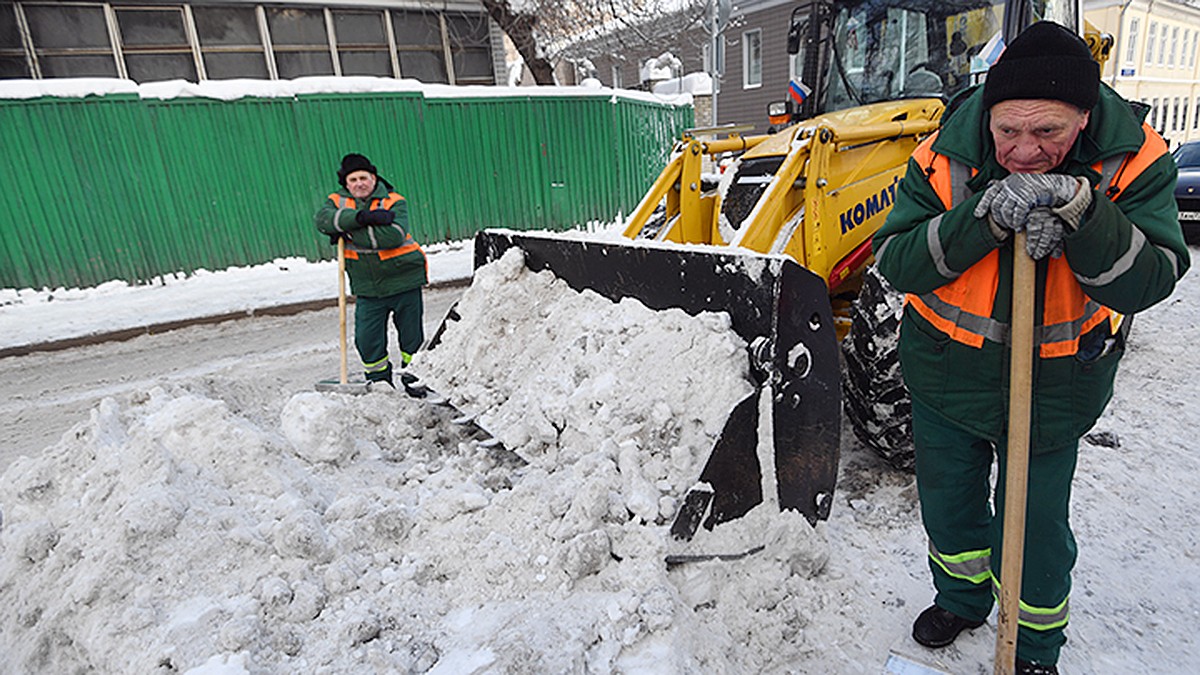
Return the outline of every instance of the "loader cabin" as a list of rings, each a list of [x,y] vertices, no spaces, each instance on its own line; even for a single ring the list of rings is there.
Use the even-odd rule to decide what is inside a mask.
[[[806,4],[793,8],[787,36],[787,51],[793,64],[785,98],[769,103],[767,115],[773,130],[821,114],[887,101],[920,98],[938,98],[944,102],[977,81],[1000,53],[1004,2],[989,0],[854,0],[843,2]]]

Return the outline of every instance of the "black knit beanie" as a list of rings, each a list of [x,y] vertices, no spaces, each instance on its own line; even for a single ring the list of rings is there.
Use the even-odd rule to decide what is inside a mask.
[[[983,104],[989,108],[999,102],[1012,99],[1051,99],[1066,102],[1084,110],[1090,110],[1098,100],[1100,71],[1099,64],[1093,60],[1087,44],[1073,32],[1058,24],[1046,20],[1032,25],[1017,36],[988,71],[983,91]]]
[[[356,171],[366,171],[377,176],[377,169],[368,158],[361,154],[353,153],[344,156],[341,161],[341,166],[337,173],[339,184],[346,187],[346,177],[350,174]]]

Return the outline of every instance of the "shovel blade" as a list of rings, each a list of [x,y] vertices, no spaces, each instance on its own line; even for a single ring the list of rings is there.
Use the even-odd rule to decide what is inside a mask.
[[[332,380],[322,380],[317,382],[314,387],[315,391],[326,393],[339,393],[353,395],[362,395],[368,393],[368,384],[365,382],[348,382],[344,383],[339,380],[334,379]]]

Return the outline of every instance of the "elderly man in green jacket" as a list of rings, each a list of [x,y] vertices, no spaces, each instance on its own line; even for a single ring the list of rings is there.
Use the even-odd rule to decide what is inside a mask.
[[[428,282],[426,256],[409,231],[406,201],[385,179],[379,177],[376,167],[364,155],[353,153],[344,156],[337,174],[342,189],[329,195],[314,217],[317,228],[336,242],[339,237],[345,240],[346,269],[350,279],[351,291],[356,297],[355,322],[355,342],[368,382],[394,386],[392,366],[388,351],[387,319],[392,318],[398,332],[402,368],[408,364],[424,340],[422,287]],[[422,397],[426,391],[410,373],[400,376],[408,395]]]
[[[894,208],[873,242],[880,272],[907,297],[900,342],[901,366],[912,400],[917,479],[936,598],[914,623],[913,638],[930,648],[948,646],[962,630],[981,626],[990,613],[999,582],[1008,396],[1008,323],[1010,318],[1013,231],[1026,231],[1028,252],[1037,262],[1037,293],[1026,541],[1017,644],[1018,673],[1054,673],[1064,637],[1076,545],[1068,520],[1069,499],[1080,437],[1093,425],[1112,395],[1116,366],[1124,351],[1124,316],[1140,311],[1166,298],[1190,265],[1172,194],[1177,172],[1164,140],[1142,121],[1146,109],[1126,101],[1099,81],[1099,69],[1082,39],[1054,23],[1036,23],[1013,40],[981,85],[952,100],[939,131],[913,153]],[[994,454],[999,456],[1000,475],[993,507],[989,474]]]

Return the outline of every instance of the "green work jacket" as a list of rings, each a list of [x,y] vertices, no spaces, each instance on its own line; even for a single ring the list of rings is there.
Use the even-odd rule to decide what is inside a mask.
[[[361,297],[386,297],[421,287],[428,282],[426,256],[408,230],[407,206],[403,197],[387,188],[381,179],[372,194],[360,204],[344,189],[329,195],[313,217],[317,228],[323,234],[349,236],[346,246],[346,268],[350,279],[351,293]],[[389,208],[394,214],[393,224],[386,226],[362,226],[357,223],[356,214],[360,209]]]
[[[1178,221],[1173,193],[1177,170],[1163,143],[1143,130],[1144,108],[1128,102],[1102,83],[1099,102],[1064,163],[1054,172],[1086,177],[1095,189],[1093,202],[1077,230],[1064,237],[1065,257],[1085,296],[1117,312],[1130,315],[1165,299],[1191,263]],[[898,291],[916,295],[927,294],[949,283],[1000,246],[992,319],[1007,325],[1011,312],[1012,237],[999,244],[985,221],[972,213],[988,184],[1009,174],[996,160],[980,86],[953,101],[931,150],[966,168],[964,199],[947,209],[922,167],[911,158],[887,221],[872,239],[880,271]],[[1007,432],[1009,346],[989,339],[978,348],[955,340],[921,316],[909,302],[901,326],[900,351],[903,376],[913,398],[941,414],[949,423],[996,442]],[[1125,346],[1106,321],[1081,337],[1077,354],[1034,359],[1031,432],[1034,451],[1078,438],[1092,426],[1111,398],[1117,365]],[[1121,165],[1132,153],[1142,158],[1141,167],[1116,179],[1095,168]],[[1042,316],[1048,258],[1037,262],[1036,321]],[[1114,193],[1105,187],[1123,180],[1124,187]]]

